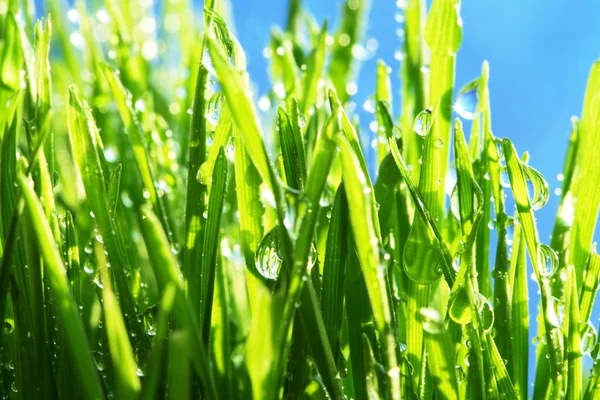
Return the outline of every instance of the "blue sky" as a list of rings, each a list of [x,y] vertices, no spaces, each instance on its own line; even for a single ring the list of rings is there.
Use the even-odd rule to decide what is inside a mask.
[[[463,19],[463,42],[457,58],[456,87],[461,87],[479,75],[483,60],[490,62],[490,91],[492,110],[492,126],[495,136],[511,138],[520,153],[528,149],[531,156],[530,164],[543,173],[553,191],[560,185],[556,177],[562,170],[572,115],[580,115],[589,70],[593,62],[600,57],[600,25],[596,18],[600,13],[600,2],[589,0],[573,3],[560,0],[532,1],[512,0],[463,0],[461,15]],[[284,24],[287,10],[287,1],[277,0],[252,2],[245,0],[231,0],[238,37],[247,54],[249,72],[261,95],[269,86],[266,60],[260,55],[268,40],[271,26]],[[399,63],[393,56],[401,45],[396,32],[399,26],[394,17],[399,10],[392,0],[371,0],[371,7],[365,39],[376,38],[379,45],[374,58],[363,63],[357,80],[359,92],[355,99],[360,106],[373,91],[376,60],[380,58],[394,68],[394,89],[399,93]],[[304,4],[320,22],[328,18],[331,26],[336,26],[341,4],[339,0],[305,0]],[[541,240],[548,243],[559,198],[553,194],[547,206],[536,213]],[[537,313],[536,306],[538,300],[536,283],[530,281],[531,313]],[[368,126],[370,115],[361,112],[362,125]],[[595,307],[594,325],[598,326],[599,307]],[[531,346],[530,367],[534,364],[534,346]]]

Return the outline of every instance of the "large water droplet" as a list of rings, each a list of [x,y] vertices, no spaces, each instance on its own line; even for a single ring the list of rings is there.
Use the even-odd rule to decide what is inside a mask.
[[[257,248],[255,255],[255,264],[259,273],[266,278],[272,280],[276,280],[283,260],[279,253],[280,237],[279,227],[277,225],[263,237]]]
[[[208,162],[204,162],[200,167],[198,170],[196,179],[203,185],[209,185],[211,181],[211,176],[210,165]]]
[[[478,100],[477,91],[481,79],[477,78],[466,85],[459,91],[456,102],[454,106],[454,110],[464,119],[472,120],[475,116],[477,107]]]
[[[403,253],[403,265],[408,277],[412,280],[420,284],[430,284],[436,281],[442,274],[441,266],[443,262],[441,255],[439,242],[427,227],[425,222],[420,215],[416,215],[414,222],[406,242]]]
[[[533,210],[538,210],[544,206],[548,201],[550,196],[550,192],[548,184],[540,172],[525,164],[522,164],[522,168],[526,178],[530,199],[531,206]]]
[[[419,135],[423,137],[427,135],[431,128],[433,120],[433,111],[430,107],[420,112],[415,119],[413,127],[414,131]]]
[[[493,308],[491,303],[484,295],[478,294],[477,302],[481,320],[482,327],[485,332],[489,332],[492,328],[494,323],[494,313]]]
[[[557,253],[550,247],[545,244],[540,244],[539,250],[539,259],[541,263],[540,267],[542,276],[547,277],[552,277],[556,272],[559,266],[559,261]]]
[[[591,354],[592,351],[596,345],[597,341],[597,334],[595,328],[589,321],[585,323],[582,323],[580,327],[581,335],[581,352],[583,356],[587,356]]]

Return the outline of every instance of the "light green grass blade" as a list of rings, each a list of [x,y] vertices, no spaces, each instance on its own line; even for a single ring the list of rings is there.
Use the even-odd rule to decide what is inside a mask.
[[[191,375],[188,361],[189,357],[188,336],[187,331],[176,331],[172,332],[169,338],[168,396],[173,399],[190,399],[190,381]]]
[[[431,105],[428,99],[429,86],[428,81],[429,74],[425,73],[429,66],[428,53],[425,47],[424,32],[426,8],[424,0],[408,0],[404,9],[404,59],[401,72],[402,115],[400,122],[404,138],[403,153],[408,165],[412,167],[413,177],[418,179],[420,172],[420,166],[419,161],[422,151],[419,136],[414,130],[415,119],[420,112]]]
[[[574,222],[569,251],[571,264],[575,265],[577,274],[577,283],[583,282],[583,272],[591,250],[591,244],[600,206],[600,191],[596,189],[600,186],[600,159],[595,151],[600,145],[600,95],[600,61],[596,61],[590,71],[579,131],[581,135],[580,144],[582,151],[580,165],[574,172],[577,185],[573,192],[573,199],[577,199],[574,215]]]
[[[19,185],[35,230],[36,239],[44,259],[44,269],[46,280],[56,300],[56,310],[63,331],[79,372],[79,378],[87,397],[93,399],[101,399],[103,396],[100,384],[86,339],[83,326],[79,317],[77,309],[69,291],[69,286],[65,274],[65,268],[54,241],[53,236],[39,201],[31,185],[31,181],[21,176],[18,180]]]
[[[166,355],[165,347],[168,339],[169,325],[169,318],[172,308],[176,291],[175,286],[171,284],[165,288],[160,302],[160,307],[156,323],[156,335],[154,339],[153,353],[148,364],[149,368],[144,381],[140,398],[146,400],[156,399],[159,386],[161,382],[163,366]]]
[[[551,368],[555,378],[555,387],[561,390],[562,380],[564,344],[550,292],[547,272],[542,271],[542,257],[538,235],[532,208],[527,189],[524,169],[530,167],[524,166],[517,156],[516,151],[509,139],[503,139],[503,148],[512,189],[515,200],[524,238],[538,283],[541,293],[542,310]],[[534,185],[546,183],[535,182]]]
[[[457,382],[455,374],[455,360],[454,347],[449,332],[445,327],[443,317],[436,310],[429,308],[420,309],[421,323],[423,324],[425,343],[427,349],[428,363],[429,371],[432,377],[435,388],[440,397],[446,399],[458,399],[457,386]]]
[[[366,177],[362,174],[358,158],[347,139],[343,136],[337,136],[336,142],[341,151],[344,182],[344,186],[349,203],[349,211],[351,224],[363,273],[367,282],[367,289],[373,309],[374,318],[382,348],[384,354],[383,361],[387,373],[385,391],[390,398],[399,398],[400,394],[399,371],[395,348],[395,339],[393,335],[391,307],[387,294],[384,268],[379,258],[379,243],[378,235],[373,225],[372,208],[372,192],[365,190]]]
[[[565,290],[565,319],[563,328],[567,342],[565,347],[566,355],[567,372],[566,377],[566,398],[570,400],[581,399],[582,391],[582,373],[583,369],[581,348],[580,315],[577,292],[577,287],[575,271],[573,267],[569,267],[567,271],[568,276]]]
[[[318,96],[318,85],[323,73],[325,63],[326,51],[327,21],[324,21],[318,40],[317,44],[307,58],[306,65],[306,73],[303,78],[302,87],[303,89],[302,96],[299,102],[301,113],[308,116],[312,108],[318,109],[320,104],[317,102]]]
[[[512,303],[512,319],[513,323],[512,327],[513,347],[513,381],[517,392],[521,398],[527,398],[527,394],[529,389],[528,380],[529,352],[529,310],[528,277],[526,259],[526,250],[525,243],[520,226],[516,224],[513,236],[513,253],[510,268],[511,273]]]
[[[344,2],[342,8],[341,26],[334,38],[334,40],[328,74],[338,95],[344,104],[355,92],[355,90],[350,90],[349,86],[355,64],[352,50],[355,44],[360,42],[364,25],[363,18],[368,13],[368,0],[358,0],[350,2]]]
[[[431,169],[426,182],[421,182],[424,178],[422,171],[419,186],[426,203],[430,208],[434,218],[439,218],[442,227],[444,218],[443,212],[444,204],[444,184],[437,185],[437,182],[444,182],[448,168],[450,149],[451,117],[454,80],[455,58],[462,40],[462,21],[460,17],[460,0],[434,0],[428,14],[424,32],[424,38],[431,52],[429,90],[430,106],[435,103],[438,115],[430,133],[425,140],[425,153],[429,151],[429,156],[424,155],[424,165]],[[423,188],[429,188],[425,192]]]
[[[107,249],[119,294],[119,298],[123,313],[127,315],[126,322],[133,343],[144,343],[143,348],[147,346],[147,337],[143,328],[137,317],[136,304],[124,270],[134,268],[131,260],[131,254],[124,249],[133,248],[129,238],[122,230],[123,226],[122,216],[114,218],[110,214],[110,205],[104,169],[106,165],[102,163],[103,157],[99,151],[102,147],[98,133],[90,111],[86,104],[81,102],[76,89],[72,87],[69,92],[68,125],[69,134],[77,167],[80,172],[87,197],[97,223],[102,240]]]
[[[143,183],[144,191],[144,198],[148,198],[161,221],[169,237],[171,242],[176,242],[175,235],[171,228],[172,224],[168,221],[161,198],[157,193],[156,184],[156,173],[152,164],[146,148],[144,144],[144,133],[131,103],[131,99],[116,73],[106,64],[103,68],[104,75],[110,87],[126,131],[129,137],[131,144],[131,148]]]
[[[598,291],[598,286],[600,282],[600,256],[593,251],[590,255],[586,269],[585,280],[584,278],[583,286],[580,292],[579,303],[580,320],[585,322],[590,319],[594,304]]]
[[[136,372],[137,370],[136,364],[131,346],[116,296],[111,287],[110,273],[105,260],[99,267],[102,278],[102,294],[105,329],[111,358],[114,366],[115,386],[115,395],[119,397],[128,398],[136,397],[139,393],[141,388],[140,380]]]

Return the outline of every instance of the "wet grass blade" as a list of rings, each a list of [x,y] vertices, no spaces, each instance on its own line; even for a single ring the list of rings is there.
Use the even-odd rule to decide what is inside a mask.
[[[158,284],[162,292],[170,285],[175,286],[175,296],[173,306],[173,316],[177,324],[187,331],[189,335],[188,345],[191,351],[198,355],[190,359],[202,382],[203,387],[210,398],[219,398],[208,361],[207,352],[200,329],[193,313],[191,306],[185,296],[183,286],[180,269],[172,252],[166,235],[159,220],[148,207],[143,207],[141,226],[143,234]]]
[[[445,328],[443,317],[436,310],[428,308],[420,309],[421,323],[423,324],[425,343],[427,349],[428,363],[429,371],[432,377],[435,388],[440,397],[446,399],[458,399],[457,382],[455,372],[455,359],[454,348],[449,331]]]
[[[18,182],[24,198],[28,212],[32,220],[32,225],[35,230],[35,235],[44,260],[44,270],[47,282],[53,295],[57,300],[56,311],[63,331],[79,372],[79,379],[87,397],[91,399],[98,399],[103,398],[102,390],[91,354],[87,342],[78,311],[69,291],[69,286],[65,274],[65,268],[57,248],[51,231],[38,198],[33,189],[30,180],[20,176]]]
[[[132,349],[117,298],[111,287],[111,282],[109,268],[105,261],[99,266],[102,279],[102,295],[104,315],[104,321],[109,349],[114,368],[116,384],[115,395],[120,397],[129,398],[135,397],[139,394],[141,386],[139,377],[136,372],[137,368]]]
[[[216,269],[219,255],[220,241],[220,229],[226,190],[228,162],[223,148],[221,147],[215,163],[211,183],[211,187],[208,205],[208,215],[206,220],[202,258],[201,281],[201,304],[199,320],[206,346],[208,346],[210,332]]]
[[[178,399],[190,399],[190,378],[189,363],[188,336],[187,331],[179,331],[175,330],[169,338],[169,343],[168,394],[169,398]]]
[[[516,225],[513,238],[513,252],[510,269],[511,273],[512,303],[512,317],[513,357],[513,381],[517,392],[521,398],[527,398],[528,388],[529,354],[529,312],[528,277],[526,259],[526,252],[525,241],[522,234],[520,226]]]
[[[581,348],[580,315],[575,271],[572,267],[567,269],[568,276],[565,291],[565,309],[568,310],[565,314],[564,328],[565,334],[565,338],[568,338],[565,349],[566,353],[567,374],[566,379],[566,398],[570,400],[580,399],[582,392],[582,373],[583,369]]]
[[[341,184],[337,190],[332,210],[327,239],[327,247],[323,263],[323,289],[321,302],[324,322],[329,340],[337,365],[340,365],[342,353],[340,338],[343,320],[343,310],[344,288],[347,251],[346,246],[347,219],[348,207],[343,186]]]
[[[529,168],[520,161],[512,144],[508,139],[503,139],[503,148],[512,189],[516,204],[523,235],[538,283],[541,293],[541,306],[550,362],[551,370],[555,378],[555,390],[562,390],[562,383],[564,343],[550,291],[547,272],[542,270],[542,254],[533,212],[526,185],[524,168]]]
[[[575,265],[578,285],[583,287],[581,284],[586,263],[591,251],[591,244],[600,206],[600,191],[596,189],[600,186],[600,159],[594,150],[600,146],[600,111],[599,104],[600,98],[596,95],[600,89],[600,61],[596,61],[590,71],[579,131],[581,136],[579,145],[582,150],[580,164],[574,172],[577,185],[573,192],[573,198],[577,200],[574,215],[574,222],[569,249],[570,263]]]
[[[354,45],[360,42],[364,25],[363,20],[364,15],[368,12],[368,0],[358,0],[354,2],[344,2],[342,14],[341,25],[334,39],[334,43],[331,54],[331,59],[328,74],[333,84],[335,90],[343,104],[354,94],[348,87],[355,65],[352,50]]]
[[[585,322],[589,320],[591,316],[595,300],[598,290],[598,285],[600,281],[600,256],[593,251],[588,260],[585,277],[579,298],[579,304],[580,320]]]
[[[337,136],[336,142],[341,151],[344,185],[347,197],[350,201],[348,205],[352,230],[356,240],[356,244],[361,266],[365,279],[368,283],[367,288],[383,353],[383,362],[387,375],[385,392],[392,398],[400,398],[399,370],[392,325],[392,308],[387,294],[384,268],[379,257],[379,249],[380,243],[377,232],[373,226],[372,207],[372,192],[364,190],[366,178],[361,172],[360,163],[349,142],[344,136]]]

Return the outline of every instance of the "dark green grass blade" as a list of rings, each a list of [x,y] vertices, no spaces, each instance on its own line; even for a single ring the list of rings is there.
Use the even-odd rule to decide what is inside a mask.
[[[164,361],[167,355],[165,346],[167,344],[169,328],[169,317],[173,304],[176,290],[174,285],[170,284],[165,288],[160,303],[160,307],[156,323],[156,335],[154,339],[153,353],[148,364],[149,368],[145,379],[140,398],[146,400],[156,399],[161,384]]]
[[[46,280],[57,302],[57,315],[77,366],[80,381],[87,397],[93,399],[104,398],[85,335],[83,326],[79,318],[79,314],[71,295],[65,273],[65,268],[55,245],[49,225],[45,218],[41,205],[34,192],[30,181],[20,177],[18,182],[26,203],[28,212],[31,216],[37,239],[44,261]]]
[[[600,256],[593,251],[588,260],[588,264],[586,268],[586,273],[582,288],[580,292],[579,300],[580,316],[581,316],[580,320],[586,322],[590,319],[594,304],[598,291],[598,286],[600,282]]]
[[[227,173],[228,165],[224,150],[221,146],[214,168],[208,205],[208,216],[206,221],[204,239],[201,275],[201,301],[200,324],[205,342],[208,346],[210,332],[213,303],[214,288],[215,276],[220,244],[220,230],[227,180]]]
[[[202,231],[204,223],[203,215],[205,207],[206,186],[201,183],[197,178],[201,166],[205,160],[206,154],[206,87],[208,80],[208,72],[202,63],[199,67],[192,113],[192,117],[189,131],[188,152],[188,168],[185,225],[185,240],[183,258],[183,271],[188,287],[188,291],[194,307],[199,307],[200,301],[199,296],[201,292],[197,286],[199,280],[196,278],[201,267],[200,263],[202,252]]]
[[[204,390],[209,398],[219,398],[208,361],[207,352],[200,329],[193,313],[191,306],[185,297],[180,271],[175,258],[171,251],[170,245],[160,222],[150,209],[143,207],[141,225],[142,231],[158,284],[162,293],[170,285],[174,285],[176,291],[173,306],[173,316],[177,324],[189,334],[189,350],[197,356],[190,358],[202,382]]]
[[[373,324],[373,315],[365,281],[356,252],[355,244],[351,232],[346,235],[348,241],[347,245],[349,250],[347,258],[347,268],[346,277],[347,289],[345,293],[346,309],[346,315],[348,327],[348,343],[350,351],[350,358],[353,387],[354,387],[354,394],[357,400],[365,399],[369,398],[367,386],[365,378],[368,373],[366,362],[366,351],[364,338],[365,334],[369,340],[374,343],[375,339],[375,330]]]
[[[330,344],[338,365],[340,365],[342,354],[341,349],[340,338],[343,320],[344,287],[347,251],[346,245],[347,219],[347,201],[343,186],[338,186],[332,210],[327,239],[327,247],[323,264],[323,279],[322,306],[323,318]]]

